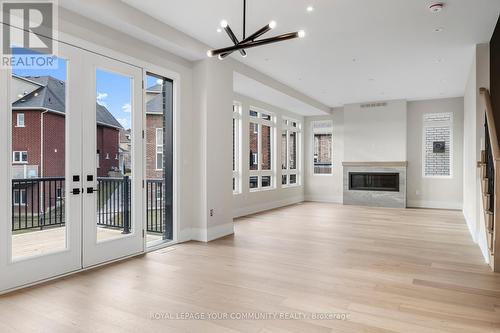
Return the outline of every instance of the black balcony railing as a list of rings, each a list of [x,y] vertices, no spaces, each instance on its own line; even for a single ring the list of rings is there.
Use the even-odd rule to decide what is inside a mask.
[[[65,203],[64,198],[65,178],[33,178],[29,179],[12,179],[12,231],[19,231],[37,228],[42,229],[48,227],[63,225],[65,222]]]
[[[33,178],[31,179],[12,179],[12,231],[19,232],[37,229],[41,230],[45,228],[65,225],[65,178]],[[98,178],[97,190],[97,209],[96,213],[97,225],[104,227],[118,229],[125,233],[130,233],[132,204],[131,197],[131,179],[126,176],[122,178]],[[149,232],[163,234],[165,230],[165,188],[163,180],[146,180],[146,205],[147,209],[146,230]]]

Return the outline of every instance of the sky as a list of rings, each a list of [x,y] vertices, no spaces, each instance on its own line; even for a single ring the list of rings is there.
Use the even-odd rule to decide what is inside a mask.
[[[96,95],[97,103],[107,108],[120,123],[124,129],[131,129],[131,96],[132,82],[131,78],[123,75],[107,71],[103,69],[96,69]],[[13,73],[19,76],[44,76],[49,75],[61,81],[67,81],[68,61],[58,57],[58,65],[56,69],[25,69],[13,68]],[[157,83],[157,78],[153,76],[148,75],[146,85],[149,88]]]
[[[131,96],[132,82],[131,78],[118,74],[99,69],[96,72],[96,90],[97,103],[107,108],[120,123],[124,129],[131,129]]]

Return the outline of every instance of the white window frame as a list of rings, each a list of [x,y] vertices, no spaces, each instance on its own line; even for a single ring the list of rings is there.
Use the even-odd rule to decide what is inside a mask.
[[[17,113],[16,120],[16,127],[23,128],[25,127],[25,113]],[[21,120],[22,118],[22,122]]]
[[[162,171],[164,166],[164,162],[163,147],[164,149],[163,141],[163,137],[164,133],[163,128],[156,128],[155,131],[155,171]],[[158,155],[161,154],[161,168],[158,168],[158,161],[159,163]],[[159,131],[160,133],[161,131],[162,141],[161,139],[161,144],[158,144]]]
[[[27,204],[27,193],[26,189],[13,189],[13,198],[12,198],[14,207],[15,206],[26,206]],[[16,192],[20,193],[19,194],[19,200],[20,201],[16,202]],[[22,196],[22,193],[24,193],[24,197]],[[24,198],[24,200],[22,199]]]
[[[242,163],[241,158],[241,139],[242,117],[242,105],[240,102],[234,101],[233,106],[232,118],[234,122],[234,138],[233,136],[234,144],[233,148],[234,152],[234,161],[233,178],[234,184],[233,195],[242,194],[241,178],[242,176],[241,172],[242,168],[241,167]]]
[[[26,151],[13,151],[12,154],[12,163],[15,164],[28,164],[28,152]],[[26,161],[22,161],[22,155],[25,154],[26,154]],[[19,158],[19,160],[16,160],[16,154],[18,154]]]
[[[258,150],[257,161],[257,170],[250,170],[249,162],[247,166],[249,171],[248,179],[248,183],[250,183],[250,178],[257,177],[257,188],[249,188],[249,192],[256,192],[272,190],[276,189],[276,156],[275,152],[276,138],[276,117],[274,113],[251,105],[248,112],[249,120],[249,124],[257,125]],[[271,152],[270,170],[262,170],[262,165],[261,161],[263,156],[262,151],[262,126],[266,126],[270,127],[270,144]],[[267,176],[271,177],[271,185],[268,187],[262,187],[262,178]],[[261,114],[270,115],[271,120],[262,119]],[[257,112],[257,117],[251,116],[250,112]],[[248,150],[251,143],[248,141]]]
[[[453,169],[454,161],[454,142],[453,138],[454,134],[453,126],[454,122],[454,116],[453,112],[427,112],[422,115],[422,154],[422,178],[447,179],[452,179],[454,174],[454,167]],[[450,131],[450,137],[449,148],[450,152],[449,156],[450,170],[450,175],[425,175],[426,157],[427,159],[426,150],[426,129],[432,127],[449,127]],[[442,121],[425,121],[426,115],[433,114],[450,114],[450,120]]]
[[[327,177],[333,176],[334,170],[334,137],[333,128],[334,124],[332,119],[325,119],[323,120],[317,120],[311,121],[311,141],[312,139],[311,150],[312,154],[311,159],[311,172],[313,176],[317,176],[322,177],[326,176]],[[327,134],[325,135],[331,134],[331,173],[315,173],[314,156],[315,141],[314,140],[316,134]],[[319,122],[320,123],[329,122],[331,125],[330,129],[325,130],[323,129],[315,129],[314,124]]]
[[[301,149],[302,131],[302,124],[299,120],[287,117],[282,117],[282,127],[280,133],[280,141],[282,137],[283,132],[286,132],[286,150],[285,154],[287,162],[286,169],[283,169],[281,164],[281,172],[280,183],[282,188],[287,188],[301,186],[302,178],[302,153]],[[296,169],[290,169],[290,133],[296,133],[297,142],[296,143]],[[290,185],[290,178],[294,174],[296,177],[296,183]],[[282,181],[283,176],[286,176],[286,184],[283,184]],[[291,125],[294,122],[298,125],[295,127]],[[281,154],[280,156],[280,163],[281,161]]]

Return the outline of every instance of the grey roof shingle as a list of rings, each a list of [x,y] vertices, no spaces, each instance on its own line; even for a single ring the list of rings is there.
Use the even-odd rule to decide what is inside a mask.
[[[13,108],[17,107],[28,108],[42,108],[52,110],[63,113],[65,113],[65,82],[50,76],[28,76],[24,78],[41,86],[29,94],[24,96],[12,104]],[[96,115],[97,123],[106,126],[122,128],[121,124],[116,119],[109,111],[106,107],[96,103]]]

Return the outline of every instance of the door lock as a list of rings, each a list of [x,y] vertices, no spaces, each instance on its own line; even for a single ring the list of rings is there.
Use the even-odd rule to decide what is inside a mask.
[[[87,187],[87,194],[91,194],[95,192],[99,192],[99,190],[97,189],[92,188],[94,187]]]

